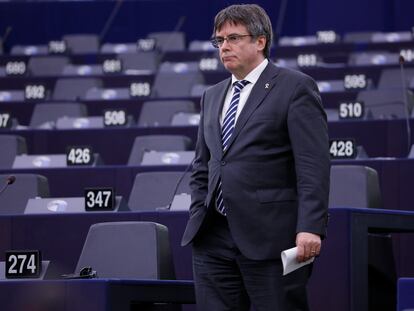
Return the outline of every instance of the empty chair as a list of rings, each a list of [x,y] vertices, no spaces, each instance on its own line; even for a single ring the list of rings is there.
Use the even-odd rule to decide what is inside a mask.
[[[191,94],[189,94],[193,97],[201,97],[203,94],[211,85],[201,84],[197,84],[193,86],[191,90]]]
[[[93,87],[87,91],[84,97],[85,100],[121,100],[130,99],[130,89],[128,88],[112,88],[108,89]]]
[[[151,222],[108,222],[104,223],[98,223],[91,226],[88,233],[75,270],[78,273],[83,267],[90,267],[97,272],[98,278],[147,279],[175,279],[175,275],[172,258],[169,240],[168,228],[163,225]]]
[[[339,121],[338,109],[328,108],[330,109],[325,109],[325,111],[327,115],[327,120],[330,122],[335,121]]]
[[[331,173],[330,177],[331,181],[329,199],[329,208],[340,207],[351,207],[374,208],[382,208],[382,202],[378,174],[374,169],[365,166],[349,165],[335,165],[331,167]]]
[[[335,165],[331,167],[330,183],[329,204],[329,208],[342,207],[375,208],[383,208],[378,175],[375,169],[363,166]],[[375,296],[375,310],[390,310],[394,308],[385,300],[381,299],[381,293],[387,293],[387,295],[395,295],[395,285],[396,275],[392,241],[390,235],[376,234],[368,234],[368,241],[369,287],[370,285],[370,300]],[[380,307],[381,305],[385,308]]]
[[[151,96],[154,98],[168,98],[187,97],[191,96],[192,87],[198,84],[204,84],[204,79],[202,74],[198,71],[193,72],[176,73],[174,72],[160,72],[156,75]]]
[[[158,67],[158,54],[155,52],[140,52],[136,53],[120,54],[118,57],[122,62],[124,72],[127,74],[133,74],[152,73],[156,72]]]
[[[184,136],[176,135],[149,135],[145,136],[139,136],[135,138],[129,158],[128,165],[140,165],[142,161],[144,153],[148,151],[182,151],[189,150],[191,146],[191,141],[188,137]]]
[[[103,43],[101,47],[101,53],[106,54],[116,54],[131,53],[135,53],[137,50],[137,44],[135,43]]]
[[[200,122],[200,113],[192,113],[181,112],[174,114],[171,123],[172,126],[198,126]]]
[[[82,117],[87,116],[87,110],[85,105],[80,103],[44,103],[40,104],[37,104],[34,109],[29,126],[32,128],[54,128],[58,118],[66,116],[69,117]]]
[[[328,80],[324,81],[317,81],[317,85],[321,93],[328,92],[343,92],[345,89],[343,80]]]
[[[356,153],[357,151],[356,159],[368,159],[369,157],[369,156],[366,151],[364,147],[361,145],[357,146],[357,148]]]
[[[414,145],[412,145],[410,149],[410,151],[408,157],[409,158],[414,158]]]
[[[190,173],[178,172],[149,172],[145,173],[140,173],[136,175],[128,202],[128,206],[132,211],[155,210],[158,208],[169,208],[173,200],[175,194],[190,193],[189,181],[190,177]]]
[[[4,90],[0,91],[0,102],[14,102],[18,101],[22,102],[25,100],[25,96],[24,91],[18,90]]]
[[[65,56],[41,56],[37,57],[30,57],[28,64],[28,70],[31,75],[36,76],[60,76],[63,72],[63,68],[69,63],[69,59]]]
[[[411,41],[413,40],[413,36],[411,32],[409,31],[405,31],[403,32],[395,32],[381,33],[383,32],[378,33],[374,33],[372,37],[372,42],[376,43],[395,42]]]
[[[48,49],[47,45],[16,45],[11,48],[10,54],[13,55],[27,55],[29,56],[34,55],[47,55],[48,53]]]
[[[49,185],[46,177],[40,175],[30,174],[14,174],[15,178],[14,183],[10,184],[0,196],[0,214],[23,214],[25,208],[28,200],[31,198],[40,197],[49,197]],[[6,183],[10,175],[0,174],[0,187],[3,187]]]
[[[98,35],[92,34],[72,34],[63,36],[63,40],[65,41],[69,53],[76,54],[95,54],[99,52],[99,39]]]
[[[403,90],[395,88],[396,89],[389,89],[367,90],[359,92],[357,97],[357,101],[361,101],[365,103],[365,114],[367,119],[383,119],[404,118],[410,115],[414,104],[414,96],[412,92],[407,90],[407,96],[405,99]],[[407,101],[408,107],[408,112],[406,106],[405,101]]]
[[[296,69],[298,68],[298,65],[297,58],[278,58],[274,64],[280,67]]]
[[[377,171],[369,167],[353,165],[335,165],[331,167],[331,181],[329,195],[329,208],[340,207],[379,208],[383,208],[378,175]],[[396,275],[392,241],[390,235],[376,234],[368,234],[368,254],[369,274],[370,302],[375,297],[375,310],[390,310],[394,308],[393,299],[395,296],[395,287]]]
[[[185,49],[185,34],[182,32],[173,31],[171,32],[155,32],[148,34],[147,38],[150,38],[155,39],[156,43],[156,47],[163,52],[180,51],[184,51]]]
[[[202,41],[198,40],[194,40],[190,42],[189,47],[189,51],[195,51],[193,52],[199,51],[197,52],[204,51],[214,51],[216,50],[209,40]]]
[[[149,101],[144,103],[137,122],[138,126],[167,126],[171,125],[172,121],[174,115],[180,112],[194,113],[196,111],[194,103],[191,101],[182,101],[174,100],[172,101]]]
[[[354,32],[346,33],[343,38],[343,41],[346,43],[357,43],[355,44],[362,43],[370,43],[374,34],[374,32],[370,31],[366,31],[368,32]]]
[[[295,37],[281,37],[279,40],[278,45],[283,46],[298,46],[313,45],[318,44],[318,40],[316,36],[299,36]]]
[[[392,53],[384,51],[377,51],[373,52],[352,53],[349,57],[348,64],[352,66],[359,66],[380,65],[395,65],[399,63],[399,59],[400,55],[397,53]]]
[[[95,64],[88,64],[78,65],[68,64],[64,67],[62,75],[65,76],[89,76],[93,75],[95,76],[99,76],[103,74],[103,69],[101,65]]]
[[[160,67],[159,72],[167,73],[171,73],[184,74],[191,72],[198,72],[200,69],[200,62],[190,61],[188,62],[163,62]]]
[[[401,71],[400,69],[384,69],[381,74],[378,85],[378,89],[398,88],[402,88],[403,87]],[[405,87],[409,87],[410,82],[414,77],[414,68],[407,68],[404,70],[405,82]]]
[[[91,78],[63,78],[57,80],[55,86],[52,96],[52,100],[63,100],[74,101],[78,100],[84,96],[88,90],[94,87],[101,87],[103,82],[99,79]]]
[[[0,169],[4,169],[11,168],[16,155],[27,153],[27,147],[25,138],[20,136],[14,135],[0,135],[0,144],[1,148],[0,157]]]

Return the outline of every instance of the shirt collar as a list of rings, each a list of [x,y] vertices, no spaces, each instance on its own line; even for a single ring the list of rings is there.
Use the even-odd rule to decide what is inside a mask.
[[[257,81],[264,70],[268,64],[268,59],[265,58],[262,62],[247,75],[243,80],[246,80],[250,82],[250,84],[254,85]],[[232,85],[238,80],[233,74],[232,76]]]

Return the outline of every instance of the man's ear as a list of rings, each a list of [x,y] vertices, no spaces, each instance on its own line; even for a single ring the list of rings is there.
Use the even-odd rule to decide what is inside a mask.
[[[257,44],[258,50],[263,51],[265,48],[267,40],[265,36],[259,36],[257,39]]]

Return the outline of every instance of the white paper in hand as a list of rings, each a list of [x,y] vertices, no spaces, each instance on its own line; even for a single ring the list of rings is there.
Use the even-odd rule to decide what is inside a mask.
[[[281,257],[283,265],[283,275],[285,275],[303,266],[311,263],[314,261],[314,257],[304,262],[299,263],[296,258],[297,256],[297,247],[295,247],[281,252]]]

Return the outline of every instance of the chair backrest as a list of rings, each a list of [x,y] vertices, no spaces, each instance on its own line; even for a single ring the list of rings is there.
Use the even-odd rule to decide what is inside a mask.
[[[410,149],[410,151],[408,157],[409,158],[414,158],[414,145],[412,145]]]
[[[392,53],[385,51],[376,51],[374,52],[360,52],[352,53],[349,57],[348,61],[348,65],[353,66],[361,66],[382,65],[394,65],[398,64],[399,60],[399,53]]]
[[[400,88],[402,88],[403,87],[402,82],[401,70],[399,69],[384,69],[381,74],[380,79],[378,85],[378,89]],[[410,82],[414,77],[414,68],[405,68],[404,73],[406,81],[406,87],[409,87]]]
[[[366,112],[365,114],[367,118],[381,119],[392,118],[404,118],[407,112],[406,111],[405,102],[407,99],[408,109],[408,115],[410,115],[414,104],[414,95],[411,91],[407,90],[407,96],[408,97],[404,98],[404,93],[402,89],[395,88],[393,89],[389,89],[367,90],[359,92],[357,97],[357,101],[363,101],[365,104]]]
[[[11,49],[10,54],[13,55],[47,55],[48,53],[48,49],[47,45],[13,45]]]
[[[28,70],[31,75],[36,76],[57,76],[62,75],[64,67],[69,63],[68,57],[64,56],[40,56],[36,57],[30,57],[28,64]]]
[[[184,32],[171,31],[169,32],[155,32],[148,34],[147,38],[152,38],[156,40],[156,47],[160,50],[164,52],[169,51],[167,52],[174,51],[184,51],[185,49],[185,36]]]
[[[14,160],[16,156],[27,152],[27,147],[25,138],[20,136],[14,135],[0,135],[0,144],[1,148],[0,157],[0,169],[11,168]]]
[[[159,71],[156,75],[152,90],[151,97],[156,98],[168,98],[187,97],[191,96],[191,92],[194,85],[200,84],[204,84],[204,79],[202,73],[198,71],[171,72],[166,71]]]
[[[192,113],[196,112],[195,106],[192,101],[176,100],[171,100],[167,101],[152,101],[144,102],[141,110],[137,124],[139,126],[147,127],[162,126],[167,126],[171,125],[172,121],[174,115],[180,112]]]
[[[331,180],[330,186],[329,203],[329,208],[340,207],[349,207],[372,208],[382,208],[382,202],[378,176],[377,171],[369,167],[354,165],[333,165],[331,168],[330,180]]]
[[[368,43],[372,41],[372,38],[375,32],[369,31],[366,32],[352,32],[344,34],[343,41],[346,43]]]
[[[143,158],[143,154],[147,151],[180,151],[189,150],[191,146],[191,139],[185,136],[175,135],[147,135],[145,136],[139,136],[135,138],[129,158],[128,165],[140,165]]]
[[[140,173],[136,175],[128,202],[128,205],[131,210],[155,210],[158,208],[163,208],[167,207],[172,203],[174,195],[174,191],[181,177],[176,194],[185,193],[190,193],[189,181],[190,179],[190,173],[178,172],[148,172],[146,173]]]
[[[101,87],[103,82],[99,79],[91,78],[62,78],[57,80],[54,89],[52,96],[52,100],[62,100],[75,101],[80,99],[84,97],[84,96],[88,90],[94,87]]]
[[[151,73],[153,73],[157,71],[159,59],[157,52],[138,52],[134,53],[119,54],[118,57],[122,62],[124,71],[129,71],[133,70]]]
[[[71,117],[82,117],[87,116],[87,109],[85,105],[80,103],[43,103],[35,105],[29,126],[33,128],[41,126],[46,123],[51,123],[51,127],[54,127],[56,122],[58,118],[66,116]]]
[[[68,49],[70,53],[75,54],[85,54],[89,53],[91,54],[95,54],[99,52],[99,39],[98,35],[92,34],[72,34],[63,36],[63,39],[66,43]]]
[[[100,100],[98,101],[105,100],[121,100],[130,99],[130,92],[129,88],[90,88],[86,93],[84,97],[85,100]]]
[[[49,185],[46,177],[34,174],[13,174],[16,178],[14,183],[9,185],[7,189],[0,195],[0,214],[23,214],[28,200],[31,198],[40,197],[49,197]],[[0,177],[0,187],[6,184],[6,180],[11,175],[1,174]]]
[[[209,40],[199,41],[201,40],[193,40],[195,41],[191,41],[189,45],[189,51],[214,51],[216,50],[213,46]]]
[[[109,222],[93,224],[90,228],[77,264],[76,269],[77,274],[84,267],[90,267],[97,272],[98,277],[102,278],[145,279],[175,279],[175,275],[173,265],[167,227],[153,222]]]

